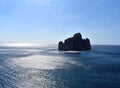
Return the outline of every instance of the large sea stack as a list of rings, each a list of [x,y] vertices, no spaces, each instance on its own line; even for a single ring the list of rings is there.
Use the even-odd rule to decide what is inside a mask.
[[[82,35],[80,33],[76,33],[75,35],[74,33],[74,36],[67,39],[66,38],[64,42],[60,41],[58,47],[59,50],[66,51],[79,51],[90,50],[91,48],[90,40],[88,38],[84,39],[82,39]]]

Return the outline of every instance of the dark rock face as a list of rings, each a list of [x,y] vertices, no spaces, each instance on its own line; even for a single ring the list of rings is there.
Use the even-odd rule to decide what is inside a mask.
[[[76,33],[75,35],[74,33],[74,36],[69,38],[64,41],[65,42],[60,41],[58,47],[59,50],[68,51],[79,51],[86,50],[90,50],[91,48],[90,40],[88,38],[84,39],[82,39],[82,35],[80,33]]]

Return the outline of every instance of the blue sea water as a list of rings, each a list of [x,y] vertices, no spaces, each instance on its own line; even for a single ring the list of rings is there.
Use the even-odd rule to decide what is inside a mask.
[[[76,52],[70,52],[58,51],[56,46],[42,47],[17,47],[1,46],[0,49],[0,88],[120,88],[120,46],[100,45],[92,45],[92,50],[88,51]]]

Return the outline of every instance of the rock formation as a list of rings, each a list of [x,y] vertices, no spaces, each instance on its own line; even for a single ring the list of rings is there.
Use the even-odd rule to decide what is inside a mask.
[[[64,41],[65,42],[60,41],[58,47],[59,50],[68,51],[79,51],[86,50],[90,50],[91,48],[90,40],[88,38],[84,39],[82,39],[82,35],[80,33],[76,33],[75,35],[74,33],[74,36],[69,38]]]

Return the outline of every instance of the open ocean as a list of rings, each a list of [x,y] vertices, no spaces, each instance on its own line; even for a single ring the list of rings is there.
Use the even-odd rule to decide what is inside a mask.
[[[88,51],[76,52],[69,52],[59,51],[57,50],[57,46],[35,47],[22,47],[4,46],[0,46],[0,88],[120,88],[120,46],[100,45],[92,45],[92,50]]]

